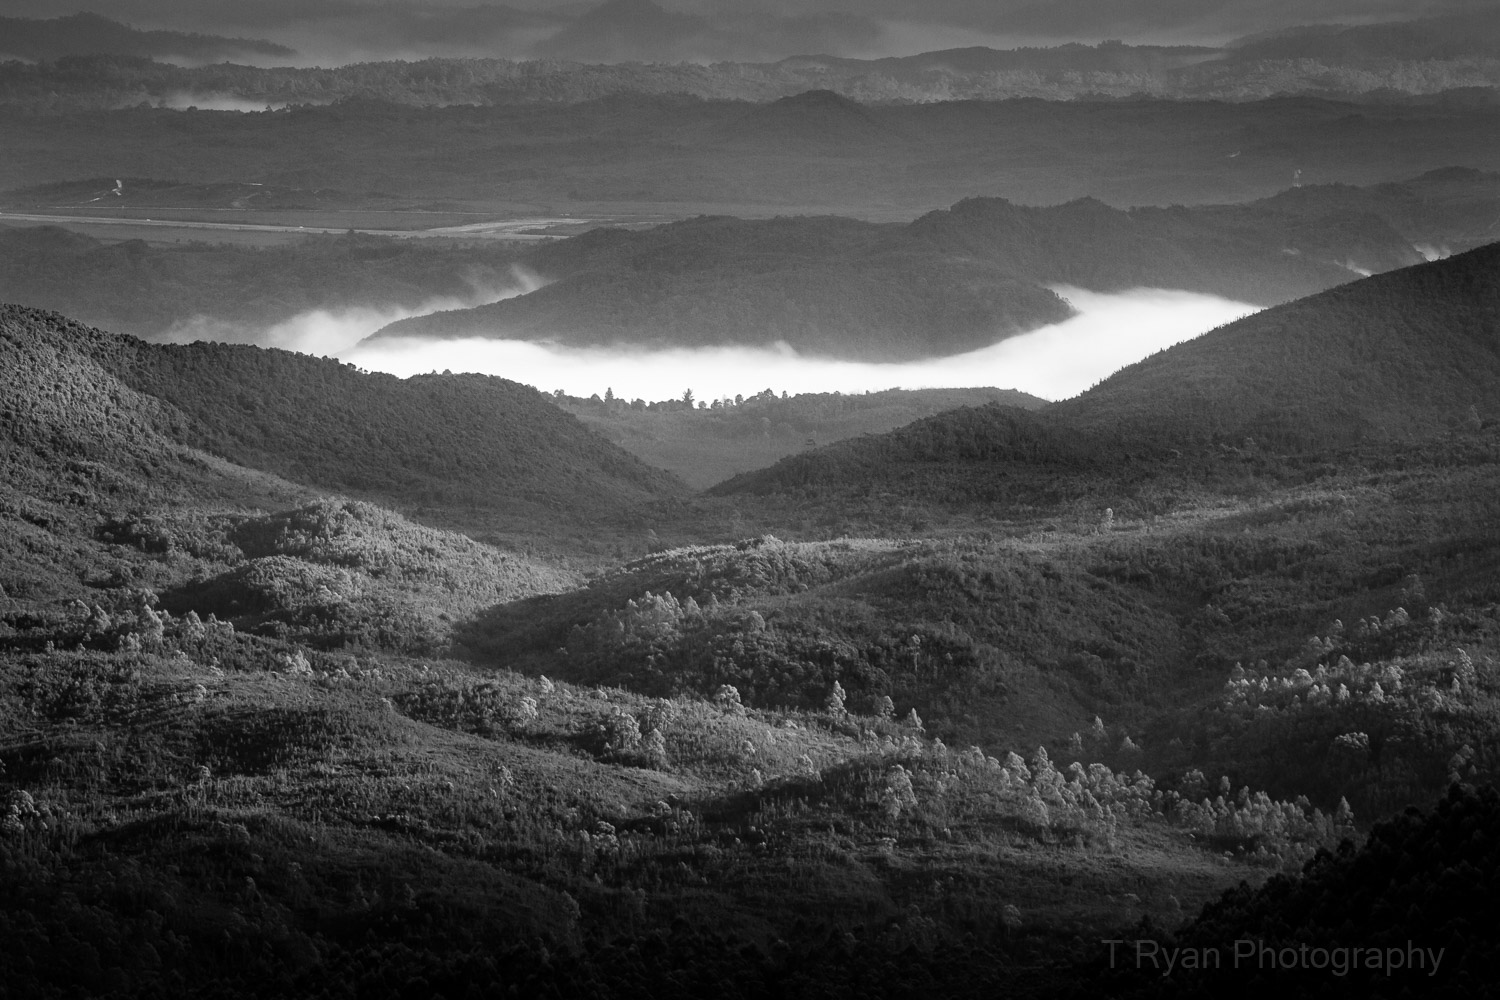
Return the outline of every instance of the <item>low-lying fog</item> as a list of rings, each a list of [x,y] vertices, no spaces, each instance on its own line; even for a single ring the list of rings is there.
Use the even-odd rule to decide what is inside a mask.
[[[1256,311],[1256,306],[1191,292],[1145,289],[1119,294],[1102,294],[1074,288],[1056,288],[1080,313],[1072,318],[967,354],[907,363],[863,363],[804,357],[787,347],[638,350],[626,348],[574,348],[525,342],[474,338],[445,341],[386,339],[340,352],[336,356],[362,367],[404,376],[431,371],[480,372],[527,383],[545,391],[560,389],[582,397],[612,389],[616,397],[656,400],[679,397],[690,387],[698,400],[753,394],[767,388],[791,393],[840,391],[850,393],[896,388],[993,386],[1019,389],[1053,401],[1076,395],[1116,370],[1160,350]]]
[[[389,307],[356,307],[310,310],[268,327],[201,316],[176,324],[159,338],[166,343],[189,343],[200,340],[228,343],[242,343],[352,361],[351,354],[359,342],[385,326],[400,320],[442,311],[468,309],[525,294],[540,287],[541,283],[533,274],[518,268],[512,272],[513,282],[495,288],[476,281],[470,295],[435,297],[413,308]],[[375,366],[357,362],[367,368]]]
[[[1076,395],[1123,366],[1257,310],[1255,306],[1199,293],[1153,289],[1109,294],[1062,286],[1054,288],[1079,311],[1075,317],[970,353],[915,362],[870,363],[801,356],[787,346],[646,350],[626,347],[584,348],[487,338],[437,339],[395,338],[360,344],[365,337],[401,318],[480,304],[520,294],[537,286],[527,275],[516,275],[523,285],[501,291],[477,291],[469,300],[435,299],[413,309],[360,308],[312,311],[262,330],[203,318],[174,328],[165,339],[181,343],[199,339],[258,344],[325,356],[403,377],[433,371],[478,372],[584,397],[611,389],[618,398],[656,400],[680,397],[687,388],[700,400],[753,394],[767,388],[792,393],[841,391],[851,393],[897,388],[994,386],[1019,389],[1053,401]]]

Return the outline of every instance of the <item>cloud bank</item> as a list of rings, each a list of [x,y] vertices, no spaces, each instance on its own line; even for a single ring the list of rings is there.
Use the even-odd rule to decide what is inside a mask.
[[[1056,288],[1079,312],[1073,318],[967,354],[907,363],[861,363],[800,356],[787,346],[644,351],[630,348],[574,348],[520,341],[472,338],[446,340],[386,338],[337,353],[341,360],[403,377],[437,370],[493,374],[549,391],[559,389],[582,397],[612,389],[617,397],[655,400],[680,397],[690,387],[699,400],[752,394],[766,388],[792,393],[837,391],[855,393],[893,388],[988,386],[1019,389],[1054,401],[1076,395],[1121,367],[1257,310],[1257,306],[1190,292],[1144,289],[1116,295],[1065,287]]]

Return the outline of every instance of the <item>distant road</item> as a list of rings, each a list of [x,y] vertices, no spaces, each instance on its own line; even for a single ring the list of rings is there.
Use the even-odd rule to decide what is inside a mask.
[[[369,234],[403,238],[482,238],[526,242],[557,238],[552,236],[521,231],[563,224],[576,225],[587,220],[538,218],[488,222],[462,226],[412,230],[372,229],[347,227],[296,226],[242,223],[159,220],[140,218],[74,216],[67,215],[14,213],[0,211],[0,222],[33,222],[63,225],[110,225],[172,229],[210,230],[286,234],[308,233],[335,234],[353,231]]]

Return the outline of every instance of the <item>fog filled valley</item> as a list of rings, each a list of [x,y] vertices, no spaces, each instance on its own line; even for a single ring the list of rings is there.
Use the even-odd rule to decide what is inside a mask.
[[[421,2],[257,7],[122,0],[87,15],[17,6],[0,24],[0,839],[0,997],[925,997],[1492,996],[1500,979],[1500,794],[1500,72],[1484,6],[1222,5],[870,5],[867,11],[630,2],[469,7]]]

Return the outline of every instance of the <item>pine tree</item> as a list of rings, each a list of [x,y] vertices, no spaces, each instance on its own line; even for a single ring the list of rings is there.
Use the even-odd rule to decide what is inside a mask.
[[[846,714],[845,703],[846,694],[840,683],[836,679],[825,703],[825,707],[832,715],[841,717]]]

